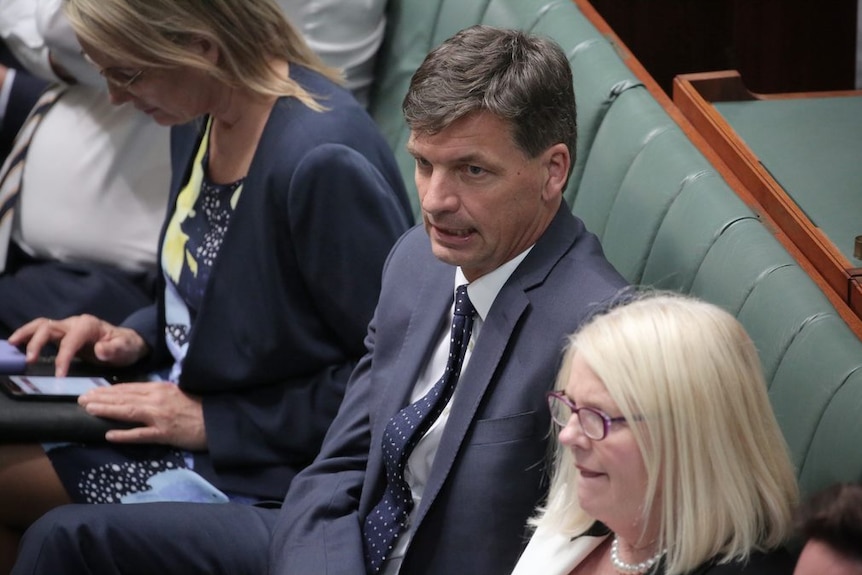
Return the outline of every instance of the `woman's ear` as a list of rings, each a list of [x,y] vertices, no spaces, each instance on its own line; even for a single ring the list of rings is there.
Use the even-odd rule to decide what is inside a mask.
[[[190,44],[193,50],[197,51],[202,56],[213,64],[217,63],[219,59],[219,51],[217,47],[213,42],[206,38],[199,37],[193,39]]]

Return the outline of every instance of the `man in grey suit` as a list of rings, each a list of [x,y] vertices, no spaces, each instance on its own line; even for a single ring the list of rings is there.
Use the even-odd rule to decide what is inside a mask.
[[[604,257],[598,242],[571,213],[561,196],[572,168],[575,145],[575,108],[570,65],[554,43],[515,31],[476,26],[461,32],[430,53],[414,76],[403,108],[412,133],[407,147],[414,157],[424,226],[408,231],[393,249],[384,268],[381,296],[365,342],[369,351],[353,373],[343,403],[315,462],[294,478],[280,512],[251,507],[155,504],[135,506],[64,508],[45,517],[25,535],[15,573],[264,572],[299,575],[345,573],[504,574],[512,569],[525,543],[525,522],[545,493],[545,468],[550,425],[544,394],[552,387],[566,334],[573,332],[587,315],[626,284]],[[454,292],[464,284],[473,309],[472,330],[451,397],[447,392],[431,420],[424,421],[414,444],[402,451],[405,465],[392,467],[392,424],[406,406],[417,413],[442,373],[452,371],[447,361]],[[377,522],[392,510],[384,503],[398,483],[406,492],[402,519],[379,549]]]

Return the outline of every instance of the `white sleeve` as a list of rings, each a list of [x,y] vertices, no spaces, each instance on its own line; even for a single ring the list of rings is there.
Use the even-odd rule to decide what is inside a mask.
[[[36,19],[37,31],[44,40],[45,45],[49,48],[54,62],[79,83],[101,90],[106,90],[105,82],[101,77],[97,68],[88,62],[83,56],[81,47],[73,30],[63,12],[62,7],[64,0],[28,0],[36,4]],[[55,72],[49,65],[47,70],[41,70],[36,73],[52,80],[56,79]]]
[[[4,120],[9,101],[11,90],[14,82],[16,71],[11,68],[7,69],[5,78],[3,83],[0,87],[0,125],[2,125],[3,120]]]
[[[310,46],[326,63],[344,71],[348,88],[359,94],[366,92],[372,83],[375,57],[382,42],[385,30],[385,0],[277,0],[288,18],[302,32]]]
[[[36,19],[36,2],[32,0],[0,0],[0,35],[10,50],[23,66],[34,73],[41,75],[42,70],[51,70],[48,61],[48,49],[38,29]]]

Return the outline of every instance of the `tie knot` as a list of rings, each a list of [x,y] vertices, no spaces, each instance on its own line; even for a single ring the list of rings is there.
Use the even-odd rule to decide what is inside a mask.
[[[455,298],[454,315],[471,316],[474,314],[475,310],[469,298],[467,291],[467,284],[464,284],[457,287]]]

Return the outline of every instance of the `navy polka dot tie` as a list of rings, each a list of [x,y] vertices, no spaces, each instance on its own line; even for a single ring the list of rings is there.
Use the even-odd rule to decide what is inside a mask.
[[[459,376],[472,329],[474,309],[468,297],[466,284],[456,289],[455,306],[447,365],[441,378],[424,397],[400,410],[388,423],[383,436],[383,455],[386,474],[386,486],[383,496],[365,520],[363,531],[364,535],[367,567],[370,573],[377,573],[407,525],[407,520],[413,505],[411,490],[404,478],[404,471],[411,451],[444,409],[452,395]]]

